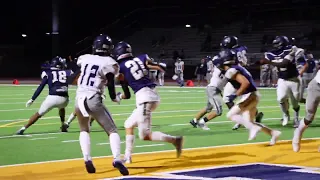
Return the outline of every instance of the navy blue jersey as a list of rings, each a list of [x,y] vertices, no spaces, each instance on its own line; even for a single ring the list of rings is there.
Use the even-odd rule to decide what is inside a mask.
[[[232,65],[225,73],[224,72],[225,76],[228,80],[233,86],[235,89],[239,89],[241,85],[240,83],[235,80],[231,79],[238,73],[239,73],[245,77],[249,82],[250,84],[249,86],[243,94],[251,93],[252,92],[257,91],[257,89],[253,79],[250,73],[244,67],[237,65]]]
[[[149,87],[152,88],[156,86],[149,77],[149,70],[147,69],[146,62],[148,58],[147,55],[142,55],[135,58],[131,58],[123,59],[123,60],[119,62],[120,68],[120,73],[124,74],[124,76],[129,85],[135,93],[139,91],[141,89],[145,87]]]
[[[277,67],[278,71],[278,76],[279,78],[287,80],[288,79],[298,77],[299,74],[296,66],[296,62],[294,58],[293,60],[291,60],[287,66],[288,67],[283,67],[281,68]],[[282,62],[285,58],[292,50],[292,46],[288,46],[281,50],[275,50],[268,52],[265,53],[265,59],[266,59],[273,62]]]
[[[246,46],[239,46],[235,48],[233,48],[231,49],[235,52],[237,59],[237,63],[242,63],[244,65],[248,64],[247,63],[247,59],[246,55],[248,50]]]

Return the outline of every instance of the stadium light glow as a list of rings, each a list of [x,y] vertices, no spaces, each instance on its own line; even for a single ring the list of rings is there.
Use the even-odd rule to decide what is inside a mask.
[[[50,35],[52,33],[47,32],[46,35]]]
[[[185,25],[186,28],[190,28],[192,26],[188,24]]]
[[[22,37],[27,37],[27,35],[26,34],[22,34]]]

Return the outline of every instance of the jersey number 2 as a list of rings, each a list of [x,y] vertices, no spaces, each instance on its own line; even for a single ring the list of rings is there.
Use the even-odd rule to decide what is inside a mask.
[[[130,69],[130,71],[135,80],[138,80],[144,77],[145,75],[146,70],[145,66],[141,60],[137,58],[132,59],[134,60],[130,60],[125,63],[125,66]]]
[[[58,82],[62,83],[66,83],[67,79],[67,75],[65,71],[52,71],[53,78],[52,81],[54,83],[58,81]]]
[[[86,64],[84,68],[82,77],[81,78],[80,84],[84,85],[85,82],[85,85],[93,86],[94,85],[94,81],[91,79],[94,79],[96,76],[99,68],[100,67],[96,65],[92,65],[88,76],[87,77],[86,74],[88,69],[88,66],[90,65]],[[83,79],[85,79],[85,75],[86,76],[86,80]]]

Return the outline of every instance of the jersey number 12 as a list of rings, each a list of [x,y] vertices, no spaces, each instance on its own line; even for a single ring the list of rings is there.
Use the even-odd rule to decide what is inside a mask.
[[[95,81],[93,80],[96,76],[99,68],[100,67],[96,65],[92,65],[92,66],[88,68],[89,64],[86,64],[82,72],[83,72],[80,83],[82,85],[93,86]],[[89,69],[89,74],[87,75],[88,72],[87,72]]]

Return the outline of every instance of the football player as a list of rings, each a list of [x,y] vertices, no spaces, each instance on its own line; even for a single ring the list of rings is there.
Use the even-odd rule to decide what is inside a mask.
[[[211,129],[207,127],[206,122],[207,122],[214,118],[222,115],[222,102],[221,91],[222,93],[224,87],[228,81],[222,73],[221,70],[212,64],[211,78],[210,82],[206,88],[207,98],[207,103],[206,107],[199,111],[194,118],[190,122],[191,125],[196,128],[198,126],[204,130],[209,130]],[[218,55],[214,56],[213,60],[220,58]],[[206,117],[202,118],[206,113],[209,113]]]
[[[120,98],[116,95],[115,88],[115,77],[119,72],[119,67],[116,61],[110,56],[113,48],[113,44],[111,38],[108,36],[103,34],[96,37],[93,43],[93,54],[87,54],[83,55],[78,58],[77,65],[81,67],[80,74],[77,83],[75,110],[80,127],[80,135],[79,139],[82,152],[85,163],[85,166],[88,173],[95,173],[96,171],[92,161],[90,145],[91,142],[90,137],[89,115],[93,117],[108,135],[112,154],[114,159],[112,165],[118,169],[122,175],[128,175],[129,173],[128,169],[124,166],[120,158],[120,137],[116,126],[110,113],[103,103],[102,99],[105,84],[107,84],[109,95],[112,101],[118,103],[120,102]],[[126,90],[124,94],[127,94]]]
[[[165,72],[163,71],[164,72],[158,71],[158,76],[159,84],[160,86],[164,86],[164,78]],[[159,65],[160,65],[165,68],[168,66],[164,63],[164,60],[162,60],[162,63],[160,60]]]
[[[221,49],[227,49],[231,50],[232,49],[236,54],[237,62],[239,66],[246,66],[247,64],[247,59],[246,55],[247,51],[247,47],[243,46],[240,46],[238,42],[238,38],[235,36],[225,36],[220,44]],[[232,85],[231,83],[227,83],[224,89],[223,96],[223,100],[226,104],[229,109],[233,108],[234,102],[229,100],[228,96],[235,93],[237,91],[236,90]],[[261,112],[257,112],[255,121],[257,122],[261,122],[262,119],[264,114]],[[240,124],[235,124],[233,128],[231,129],[236,130],[240,127]]]
[[[297,68],[299,72],[299,74],[302,80],[301,79],[300,92],[300,101],[301,103],[305,103],[306,99],[302,96],[304,96],[305,87],[306,89],[309,83],[313,78],[316,71],[316,64],[313,58],[312,54],[308,53],[307,57],[303,55],[302,55],[299,57],[296,56],[297,66]]]
[[[206,57],[207,68],[207,72],[206,76],[207,82],[209,85],[211,80],[214,67],[213,68],[212,58],[209,56]]]
[[[124,80],[120,82],[124,88],[130,86],[133,91],[134,91],[136,99],[136,107],[128,119],[125,121],[124,126],[126,130],[126,146],[124,162],[131,163],[131,156],[135,137],[134,134],[134,128],[138,126],[139,137],[141,140],[150,141],[156,141],[167,142],[171,143],[175,146],[177,153],[178,158],[181,154],[183,142],[183,137],[179,136],[174,136],[168,135],[158,131],[152,132],[151,129],[151,119],[152,113],[157,107],[160,101],[160,98],[155,88],[156,86],[150,79],[148,75],[148,67],[156,70],[164,71],[163,68],[158,65],[152,65],[152,63],[148,62],[148,58],[146,56],[137,58],[133,57],[131,46],[125,42],[119,42],[116,46],[114,50],[114,56],[117,60],[120,66],[120,73],[124,75]],[[121,99],[129,99],[131,95],[120,95]]]
[[[307,90],[306,107],[306,113],[305,117],[301,120],[300,119],[299,124],[297,128],[295,129],[293,138],[292,143],[293,151],[297,152],[301,151],[300,150],[301,139],[305,130],[307,129],[314,119],[320,100],[320,72],[319,69],[316,75],[311,81],[308,86]]]
[[[280,104],[281,109],[283,113],[282,125],[286,126],[290,118],[289,113],[289,107],[288,98],[290,98],[293,107],[294,113],[294,126],[296,126],[298,122],[300,108],[299,104],[299,100],[300,96],[299,89],[300,82],[298,70],[297,71],[295,60],[297,49],[295,46],[288,45],[288,40],[286,36],[277,36],[273,42],[274,50],[265,53],[265,58],[260,61],[260,64],[270,64],[278,68],[278,72],[277,95],[277,99]]]
[[[270,82],[271,71],[270,66],[271,65],[266,64],[261,66],[260,67],[260,85],[261,87],[265,87],[269,86]]]
[[[181,87],[185,86],[184,85],[184,73],[183,75],[184,69],[184,61],[181,60],[181,58],[177,58],[176,62],[175,63],[175,67],[174,72],[175,70],[175,74],[172,79],[177,81],[177,82],[180,86]]]
[[[254,122],[260,97],[260,95],[254,83],[254,81],[251,75],[243,66],[239,66],[237,62],[236,52],[232,50],[225,50],[220,53],[221,58],[214,61],[214,65],[221,68],[221,70],[224,75],[236,90],[236,92],[228,96],[230,102],[232,102],[238,97],[240,98],[239,102],[233,106],[227,114],[227,118],[237,123],[245,126],[249,131],[249,140],[254,140],[257,134],[260,130],[271,136],[270,145],[274,145],[281,133],[281,131],[273,130],[259,123]]]
[[[26,103],[26,107],[30,107],[33,103],[41,93],[44,87],[48,84],[49,94],[46,98],[41,105],[39,110],[35,114],[31,116],[27,124],[22,127],[22,128],[18,130],[17,135],[23,135],[25,130],[28,128],[44,115],[48,112],[54,108],[59,108],[59,114],[61,122],[61,132],[67,132],[67,127],[66,129],[64,125],[65,117],[65,108],[68,104],[69,100],[68,89],[68,84],[67,79],[73,72],[70,70],[66,70],[66,64],[65,60],[57,56],[51,60],[50,67],[44,70],[41,75],[42,80],[41,83],[36,90],[30,100]]]

